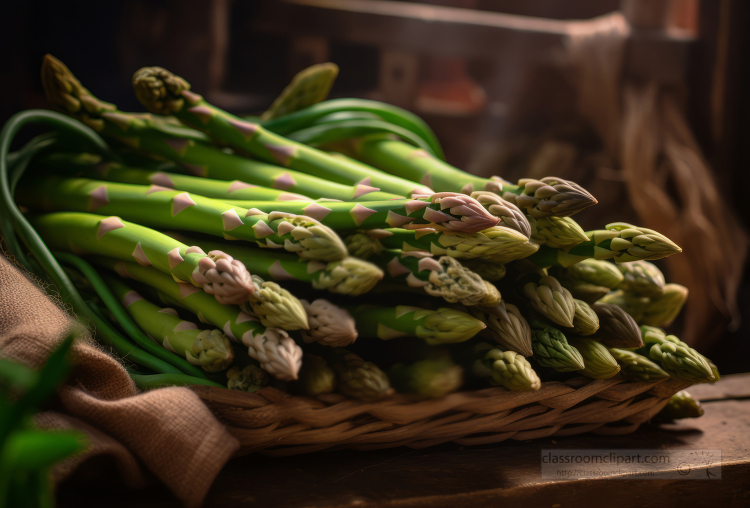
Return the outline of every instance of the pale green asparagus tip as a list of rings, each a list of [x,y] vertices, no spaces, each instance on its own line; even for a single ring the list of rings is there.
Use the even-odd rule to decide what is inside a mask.
[[[527,237],[518,231],[502,226],[494,226],[473,234],[443,234],[438,241],[440,245],[434,244],[429,248],[434,255],[447,255],[458,259],[481,258],[490,260],[497,263],[505,263],[530,256],[539,249],[539,245],[529,241]]]
[[[569,217],[541,217],[537,219],[532,219],[531,223],[532,227],[532,234],[531,239],[540,244],[543,244],[549,247],[564,250],[568,250],[573,247],[589,240],[583,229],[578,224],[575,220]]]
[[[675,379],[699,383],[715,381],[713,371],[706,358],[673,335],[667,335],[659,328],[648,326],[641,326],[641,331],[646,350],[650,358],[659,363],[661,367]]]
[[[349,353],[344,358],[344,365],[338,365],[337,368],[339,376],[338,389],[341,393],[350,397],[367,402],[375,401],[391,395],[393,392],[387,375],[374,364],[370,362],[365,362],[362,358],[355,354]]]
[[[205,330],[198,335],[192,345],[191,352],[186,354],[188,361],[197,365],[199,364],[204,371],[211,372],[217,372],[225,369],[230,365],[234,358],[234,350],[229,339],[220,330]]]
[[[582,336],[592,335],[600,328],[599,318],[592,308],[585,302],[574,298],[575,312],[571,333]]]
[[[461,261],[464,266],[471,270],[485,280],[489,282],[496,282],[503,279],[507,272],[505,264],[499,263],[487,259],[475,258],[473,259],[464,259]]]
[[[540,379],[527,360],[520,354],[514,351],[502,351],[496,348],[488,351],[484,356],[484,360],[492,373],[492,379],[497,383],[512,391],[535,391],[539,389],[541,385]]]
[[[235,366],[231,368],[227,371],[228,384],[227,385],[228,389],[252,392],[256,391],[268,385],[269,379],[268,374],[262,369],[254,365],[249,365],[242,368]]]
[[[268,215],[269,221],[279,220],[295,226],[289,233],[292,238],[286,238],[284,247],[287,251],[296,252],[301,258],[330,261],[340,260],[347,256],[347,249],[340,237],[332,229],[309,217],[280,212],[273,212]]]
[[[696,418],[704,415],[704,410],[700,403],[691,396],[688,392],[683,390],[673,395],[670,399],[667,404],[657,416],[658,420],[671,421],[686,418]]]
[[[463,382],[463,369],[446,358],[430,358],[416,362],[411,365],[395,364],[389,372],[389,376],[395,386],[402,392],[419,394],[427,398],[440,398],[459,389]]]
[[[474,191],[470,196],[475,199],[492,214],[500,219],[503,226],[514,230],[524,235],[527,239],[531,237],[532,231],[529,221],[524,213],[513,203],[502,198],[494,192],[482,191]]]
[[[313,289],[326,289],[331,292],[352,296],[358,296],[371,290],[384,276],[383,271],[375,265],[356,257],[349,256],[340,261],[330,262],[317,279],[312,282]]]
[[[485,324],[480,320],[473,317],[466,313],[447,308],[439,308],[427,316],[423,325],[416,326],[416,336],[423,339],[431,345],[463,342],[473,337],[480,331],[485,328]]]
[[[664,235],[650,229],[635,226],[625,223],[614,223],[606,225],[605,230],[600,230],[588,232],[588,236],[595,242],[594,250],[596,259],[612,259],[618,263],[640,260],[657,260],[683,251],[682,249]]]
[[[367,259],[385,249],[379,240],[371,237],[364,233],[355,233],[350,235],[344,240],[348,253],[352,256],[363,259]]]
[[[596,332],[596,336],[606,347],[635,348],[641,347],[643,343],[640,330],[634,319],[621,308],[617,306],[603,303],[596,303],[590,306],[599,318],[600,329]]]
[[[570,345],[576,348],[582,356],[585,367],[578,372],[585,376],[594,379],[607,379],[612,377],[618,373],[621,369],[616,360],[604,345],[593,339],[582,337],[576,337],[569,339]]]
[[[303,357],[303,362],[299,374],[299,378],[294,387],[298,391],[304,395],[313,397],[333,392],[336,387],[336,377],[334,371],[329,367],[324,359],[318,356],[306,352]]]
[[[578,184],[556,177],[546,177],[539,180],[525,178],[518,181],[518,186],[522,189],[519,195],[504,191],[503,196],[506,200],[512,201],[529,215],[535,218],[553,216],[563,217],[572,215],[598,202],[591,194]]]
[[[622,290],[616,290],[600,298],[597,303],[603,303],[611,305],[615,305],[621,308],[637,322],[641,322],[645,311],[651,303],[651,299],[644,296],[638,296],[626,293]]]
[[[543,327],[545,328],[532,330],[532,347],[535,359],[540,365],[552,368],[560,372],[579,371],[585,368],[584,360],[576,348],[570,345],[565,336],[561,331],[551,327]]]
[[[621,367],[621,376],[627,380],[650,382],[669,378],[669,374],[665,371],[656,363],[642,355],[632,351],[616,348],[610,348],[610,352]]]
[[[587,258],[566,268],[565,273],[566,278],[585,282],[597,286],[603,286],[609,289],[613,289],[623,282],[624,277],[616,265],[610,262],[591,258]]]
[[[285,289],[281,287],[275,282],[267,281],[256,275],[251,276],[256,289],[250,296],[250,300],[240,306],[249,313],[256,315],[264,326],[289,330],[309,329],[306,311],[300,301]]]
[[[653,297],[642,313],[641,322],[646,325],[665,327],[669,326],[676,318],[682,309],[688,297],[688,289],[678,284],[671,283],[664,285],[663,291],[660,295]]]
[[[132,81],[136,96],[143,106],[152,113],[162,115],[168,115],[178,112],[184,107],[185,101],[182,93],[190,90],[190,85],[182,78],[160,67],[144,67],[135,72]]]
[[[533,308],[554,322],[562,326],[570,328],[573,327],[573,321],[575,313],[574,299],[569,291],[563,287],[557,279],[551,276],[544,276],[537,282],[529,282],[523,286],[523,294],[529,301]]]
[[[497,299],[496,305],[499,301],[499,293],[487,293],[492,289],[479,276],[463,266],[458,260],[448,256],[444,256],[438,259],[441,269],[430,272],[428,284],[424,286],[424,290],[432,296],[440,297],[451,303],[459,302],[465,305],[476,305],[488,300]]]
[[[644,260],[639,260],[630,262],[617,264],[617,267],[623,275],[623,280],[619,287],[627,292],[648,297],[657,297],[664,291],[665,279],[663,274],[656,266],[649,262]]]
[[[328,62],[314,65],[299,72],[276,99],[268,110],[261,115],[261,119],[265,121],[281,117],[325,100],[340,70],[336,64]]]
[[[306,300],[300,300],[307,315],[310,330],[302,331],[302,338],[306,343],[317,342],[328,347],[344,347],[354,342],[358,336],[355,321],[347,311],[323,299],[318,299],[310,303]]]

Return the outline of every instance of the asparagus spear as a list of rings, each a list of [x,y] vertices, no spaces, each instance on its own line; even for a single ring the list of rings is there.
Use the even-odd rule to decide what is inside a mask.
[[[494,347],[486,343],[479,343],[472,348],[474,359],[472,371],[476,376],[484,378],[491,378],[495,383],[499,384],[512,391],[537,391],[541,386],[541,382],[538,376],[527,360],[520,354],[514,351]]]
[[[642,321],[644,313],[651,303],[651,298],[629,294],[622,290],[616,290],[600,298],[597,303],[601,303],[615,305],[619,307],[628,314],[638,323]],[[646,324],[654,324],[652,323],[643,323]]]
[[[560,249],[566,251],[573,247],[589,240],[582,228],[571,217],[541,217],[537,219],[531,218],[532,233],[530,237],[533,241],[541,245],[545,245],[550,248]]]
[[[205,132],[215,140],[242,152],[248,153],[261,160],[325,178],[335,182],[352,185],[361,184],[373,186],[381,190],[399,195],[430,194],[431,190],[403,179],[374,170],[366,170],[360,165],[349,164],[345,161],[331,157],[324,152],[295,142],[273,133],[256,123],[249,122],[217,108],[206,101],[202,96],[190,91],[190,85],[183,79],[160,67],[147,67],[139,70],[133,75],[133,85],[139,101],[152,113],[162,115],[172,114],[185,124]]]
[[[19,201],[29,206],[49,209],[110,214],[151,227],[196,231],[229,239],[240,239],[254,242],[265,248],[283,248],[304,258],[331,261],[339,260],[346,256],[346,248],[336,233],[312,218],[279,212],[264,213],[233,206],[212,199],[155,186],[151,187],[116,183],[103,183],[95,180],[48,177],[40,181],[26,182],[19,186]]]
[[[495,262],[491,260],[479,258],[472,259],[465,259],[461,261],[462,265],[469,269],[478,275],[483,279],[489,282],[496,282],[501,280],[505,277],[507,270],[505,264]]]
[[[579,371],[585,369],[585,366],[583,358],[577,349],[569,344],[563,332],[551,326],[547,326],[543,323],[537,320],[532,320],[530,324],[532,329],[532,347],[534,359],[541,365],[545,367],[549,367],[560,372]]]
[[[435,358],[427,358],[408,365],[400,363],[393,365],[387,373],[391,384],[400,393],[414,393],[429,398],[439,398],[456,391],[461,387],[463,380],[463,369],[452,362],[449,356],[442,356]]]
[[[591,304],[608,294],[611,290],[621,283],[623,279],[623,275],[613,263],[606,261],[588,258],[559,271],[557,277],[561,284],[576,298]]]
[[[188,282],[214,295],[219,303],[238,304],[247,300],[255,289],[250,276],[243,264],[220,250],[211,250],[207,256],[199,247],[191,247],[151,229],[113,217],[107,217],[85,213],[53,213],[35,217],[30,220],[38,233],[51,248],[70,252],[98,254],[126,261],[135,261],[145,266],[151,266],[183,282]]]
[[[290,83],[275,100],[269,109],[261,115],[261,119],[266,121],[278,118],[325,100],[340,70],[337,65],[329,62],[311,66],[296,74]]]
[[[656,417],[657,421],[672,421],[685,418],[696,418],[704,415],[704,410],[700,403],[696,400],[686,391],[682,390],[671,397],[667,404]]]
[[[373,264],[350,256],[341,260],[327,263],[311,260],[300,260],[296,255],[246,247],[233,243],[229,244],[198,238],[188,237],[179,233],[167,232],[167,235],[183,242],[188,242],[209,250],[222,249],[236,260],[240,261],[253,273],[265,278],[279,281],[294,280],[311,283],[313,289],[324,289],[335,293],[356,296],[370,291],[383,276],[383,271]]]
[[[650,302],[643,312],[641,322],[646,325],[662,327],[666,327],[670,325],[680,312],[688,297],[688,289],[678,284],[669,283],[664,285],[662,293],[658,296],[652,297]]]
[[[573,347],[581,354],[584,362],[584,368],[578,372],[585,376],[594,379],[607,379],[612,377],[620,371],[620,367],[615,359],[605,346],[593,339],[582,337],[573,337],[569,339],[569,344]]]
[[[617,306],[603,303],[595,303],[591,307],[598,317],[600,325],[599,329],[596,333],[596,337],[607,347],[638,348],[642,346],[641,333],[635,320],[621,308]]]
[[[350,255],[364,260],[382,251],[385,248],[375,235],[369,235],[374,231],[379,233],[386,230],[371,230],[367,231],[354,233],[344,238],[344,242]]]
[[[325,198],[345,200],[386,200],[401,196],[409,196],[411,192],[393,194],[381,192],[370,184],[345,185],[290,169],[278,166],[275,159],[270,164],[227,153],[210,146],[210,139],[199,131],[169,124],[160,117],[153,117],[147,114],[130,114],[117,110],[116,106],[100,101],[81,85],[63,63],[46,54],[42,68],[42,81],[47,99],[57,109],[81,121],[103,136],[114,139],[141,152],[179,163],[197,175],[220,180],[234,180],[303,194],[315,198]],[[423,191],[425,187],[417,186],[414,190]]]
[[[533,356],[531,330],[529,325],[516,306],[501,301],[496,307],[486,307],[474,306],[461,308],[461,310],[470,314],[484,323],[487,327],[480,332],[480,336],[491,338],[497,343],[508,349],[519,353],[524,356]]]
[[[355,321],[347,311],[323,299],[317,299],[311,303],[305,300],[300,300],[307,314],[310,329],[302,332],[302,339],[308,343],[314,342],[333,347],[344,347],[354,342],[358,335],[355,325]]]
[[[317,351],[326,361],[337,374],[337,390],[341,393],[355,399],[367,402],[376,401],[391,395],[394,391],[391,387],[387,375],[371,362],[367,362],[357,355],[343,348],[319,348]]]
[[[663,369],[676,379],[698,383],[716,381],[713,371],[706,358],[673,335],[667,336],[661,329],[644,325],[640,327],[642,335],[644,346],[636,352],[648,355],[650,359],[658,362]]]
[[[236,390],[250,392],[254,392],[268,385],[268,375],[266,371],[255,365],[247,365],[243,367],[233,366],[227,372],[227,388],[231,390]]]
[[[294,392],[313,397],[333,392],[336,388],[336,376],[333,370],[328,366],[326,361],[322,357],[309,353],[305,353],[303,357],[302,367],[299,373],[299,379],[290,384],[290,389]]]
[[[571,333],[578,335],[585,336],[592,335],[597,332],[600,326],[599,318],[595,311],[585,302],[574,298],[575,311]]]
[[[208,372],[218,372],[227,368],[234,358],[234,351],[228,338],[219,330],[200,330],[194,323],[182,320],[173,309],[161,308],[145,299],[137,292],[113,277],[106,277],[107,283],[129,314],[141,329],[155,341],[171,352],[184,357],[190,363],[199,367]]]
[[[648,297],[655,297],[661,294],[664,290],[665,279],[663,273],[653,264],[643,260],[639,260],[626,263],[617,264],[617,268],[623,273],[623,280],[618,287],[629,293],[639,294]]]
[[[372,257],[371,261],[386,271],[390,277],[405,281],[411,288],[421,288],[431,296],[441,297],[451,303],[460,302],[466,305],[475,305],[494,306],[500,302],[501,296],[495,287],[461,265],[456,259],[446,256],[441,257],[435,260],[429,252],[405,252],[395,249],[388,249]]]
[[[539,276],[532,274],[527,274],[521,278],[523,296],[527,299],[532,308],[552,321],[565,327],[572,328],[574,324],[575,308],[574,299],[568,290],[562,287],[560,283],[552,276]]]
[[[658,364],[650,360],[646,357],[635,352],[624,349],[614,348],[609,348],[610,353],[615,359],[621,367],[621,376],[627,380],[640,381],[647,382],[669,378],[669,374],[662,369]]]
[[[420,338],[430,345],[461,342],[468,340],[474,336],[486,326],[482,322],[466,313],[446,308],[441,308],[433,310],[409,306],[379,307],[367,305],[347,309],[357,324],[360,335],[366,338],[377,338],[383,340],[390,340],[403,337],[412,336]]]
[[[224,200],[234,206],[252,210],[285,212],[313,217],[332,229],[341,230],[361,228],[368,229],[403,227],[421,229],[425,227],[433,227],[459,233],[476,233],[494,226],[498,223],[498,218],[493,216],[474,199],[464,195],[455,193],[437,193],[414,199],[394,200],[378,202],[367,202],[366,206],[360,203],[335,202],[295,201],[282,202],[266,201]]]
[[[610,223],[604,229],[585,232],[589,240],[572,248],[567,252],[542,245],[539,250],[528,258],[539,266],[559,266],[568,267],[585,259],[592,258],[599,260],[611,259],[618,263],[639,260],[655,260],[664,258],[682,251],[682,249],[666,237],[653,230],[639,227],[624,223]]]
[[[294,330],[298,329],[309,330],[307,315],[301,302],[287,291],[274,282],[266,281],[256,275],[251,276],[256,289],[247,302],[240,304],[240,308],[256,315],[264,326],[277,327],[288,330]]]
[[[541,180],[523,179],[515,186],[498,178],[488,179],[475,176],[462,171],[432,156],[427,152],[406,143],[381,136],[370,136],[352,144],[356,158],[382,170],[424,184],[438,191],[463,192],[470,194],[475,191],[487,191],[494,192],[513,203],[533,217],[558,216],[569,216],[597,203],[596,199],[584,189],[576,184],[556,177],[548,177]]]
[[[532,229],[530,221],[526,216],[514,203],[505,200],[498,195],[492,192],[483,191],[471,192],[471,197],[475,199],[487,209],[492,214],[501,219],[501,225],[517,231],[524,235],[525,237],[530,238],[532,233]]]

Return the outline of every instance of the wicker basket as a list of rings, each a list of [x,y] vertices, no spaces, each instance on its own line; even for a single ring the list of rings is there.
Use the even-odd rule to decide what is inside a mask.
[[[269,387],[251,394],[202,386],[191,387],[242,444],[237,456],[255,452],[275,456],[300,454],[331,448],[346,448],[365,450],[403,446],[421,448],[451,441],[464,445],[496,443],[507,439],[526,440],[556,435],[561,436],[591,432],[599,434],[624,434],[632,432],[662,409],[671,396],[692,384],[669,379],[658,382],[626,382],[617,376],[607,380],[595,380],[579,377],[564,382],[544,382],[536,392],[513,392],[501,387],[452,394],[437,400],[422,400],[401,394],[373,403],[355,401],[334,393],[316,398],[293,396]]]

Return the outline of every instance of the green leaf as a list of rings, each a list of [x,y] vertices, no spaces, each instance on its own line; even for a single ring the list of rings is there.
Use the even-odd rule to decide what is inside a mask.
[[[26,390],[30,389],[38,380],[38,374],[32,370],[22,365],[15,362],[0,358],[0,386],[6,383],[12,387],[17,387]]]
[[[11,434],[3,449],[0,459],[3,463],[3,469],[10,465],[13,471],[33,471],[46,468],[63,459],[85,448],[88,444],[83,434],[73,431],[22,430]]]

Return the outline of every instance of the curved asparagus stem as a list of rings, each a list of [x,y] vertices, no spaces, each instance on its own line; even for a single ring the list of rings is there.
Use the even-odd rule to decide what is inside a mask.
[[[430,295],[440,297],[451,303],[459,302],[465,305],[473,305],[494,306],[500,302],[501,296],[495,287],[461,265],[456,259],[446,256],[441,257],[435,261],[429,252],[405,252],[395,249],[388,249],[372,257],[371,261],[386,271],[390,277],[399,279],[406,282],[409,287],[421,288]]]
[[[519,353],[524,356],[533,356],[530,326],[517,307],[501,301],[496,307],[482,307],[478,306],[466,307],[461,309],[485,323],[487,328],[480,332],[480,336],[491,338],[505,348]]]
[[[483,208],[476,200],[464,195],[453,193],[438,193],[409,200],[395,200],[380,202],[367,202],[365,206],[360,203],[334,202],[321,203],[312,201],[267,202],[236,200],[225,200],[229,204],[248,209],[268,212],[275,211],[315,217],[323,224],[335,230],[388,228],[393,226],[421,229],[425,227],[433,227],[459,233],[475,233],[497,225],[498,220]]]
[[[309,326],[305,309],[300,301],[285,289],[280,287],[277,283],[264,280],[253,273],[252,278],[256,290],[250,296],[248,302],[241,304],[240,308],[249,313],[255,314],[264,326],[280,328],[286,330],[308,330]]]
[[[148,67],[138,70],[133,77],[133,87],[140,102],[151,112],[160,115],[174,115],[185,124],[205,132],[215,140],[242,152],[248,153],[261,160],[325,178],[335,182],[353,185],[362,184],[372,186],[383,191],[406,196],[417,193],[433,192],[406,180],[373,170],[369,171],[358,165],[349,164],[345,161],[328,156],[325,152],[300,144],[273,133],[256,123],[249,122],[219,109],[205,101],[203,97],[190,91],[190,85],[183,79],[162,68]]]
[[[333,392],[336,388],[336,376],[334,372],[323,358],[306,352],[303,357],[303,362],[299,374],[299,379],[290,385],[290,389],[294,392],[313,397]]]
[[[47,54],[42,67],[42,79],[47,98],[56,108],[88,125],[103,136],[114,139],[143,153],[180,163],[196,175],[221,180],[234,180],[303,194],[315,198],[325,198],[345,200],[384,200],[410,195],[412,192],[392,194],[380,191],[377,187],[357,181],[355,185],[345,185],[283,167],[279,167],[276,158],[269,163],[251,160],[235,154],[229,154],[210,146],[210,138],[195,130],[169,124],[161,118],[145,114],[125,113],[116,109],[114,105],[102,102],[91,94],[59,60]],[[423,191],[425,187],[415,186],[414,190]]]
[[[565,251],[589,240],[582,228],[571,217],[541,217],[537,219],[532,218],[531,223],[532,232],[531,239],[541,245]]]
[[[585,259],[590,258],[601,260],[611,259],[618,263],[640,260],[658,260],[680,252],[683,250],[666,237],[655,231],[623,223],[613,223],[607,225],[604,230],[597,230],[585,232],[589,240],[572,248],[567,252],[543,246],[534,254],[527,258],[539,266],[559,266],[568,267]]]
[[[591,307],[598,317],[600,325],[599,329],[595,335],[602,343],[608,347],[633,348],[642,347],[641,333],[635,320],[620,307],[603,303],[595,303]]]
[[[389,340],[410,336],[421,338],[427,343],[431,345],[462,342],[470,339],[485,327],[484,323],[466,313],[446,308],[441,308],[433,310],[409,306],[383,307],[377,307],[368,305],[348,309],[355,321],[362,337]]]
[[[473,373],[480,377],[489,377],[496,383],[512,391],[537,391],[541,386],[541,382],[538,376],[529,363],[522,355],[514,351],[495,348],[486,343],[479,343],[473,347],[473,353],[476,358],[473,364]]]
[[[610,353],[615,359],[621,368],[620,374],[624,379],[636,381],[649,382],[669,378],[669,374],[662,369],[658,364],[650,360],[644,356],[629,350],[616,348],[609,348]]]
[[[526,236],[514,230],[501,226],[495,226],[472,234],[454,233],[425,228],[410,230],[395,228],[365,231],[364,233],[379,241],[381,245],[389,249],[400,249],[406,252],[413,251],[426,251],[436,255],[446,255],[461,260],[479,258],[486,259],[502,264],[529,256],[539,249],[538,245],[530,242]],[[375,247],[369,250],[374,251]]]
[[[34,217],[30,220],[38,233],[51,248],[68,252],[97,254],[125,261],[135,261],[145,266],[150,266],[179,280],[203,288],[221,303],[238,304],[247,300],[255,289],[244,265],[221,251],[215,250],[205,254],[199,247],[191,247],[151,229],[113,217],[107,217],[86,213],[53,213]]]
[[[317,299],[311,303],[306,300],[301,300],[310,325],[309,330],[302,332],[302,338],[306,343],[317,342],[325,346],[336,347],[344,347],[354,342],[358,336],[355,321],[347,311],[323,299]]]
[[[605,346],[593,339],[582,337],[574,337],[569,340],[569,344],[574,347],[581,355],[583,359],[585,367],[578,372],[585,376],[594,379],[607,379],[612,377],[620,371],[620,367],[612,355]]]
[[[182,320],[173,309],[161,308],[145,299],[137,292],[113,277],[106,277],[107,283],[138,326],[156,342],[171,352],[183,357],[190,363],[199,367],[208,372],[217,372],[226,369],[234,360],[234,351],[227,337],[220,330],[200,330],[194,323]]]
[[[538,277],[532,274],[530,274],[522,280],[534,279],[525,282],[522,288],[523,295],[535,310],[559,325],[569,328],[574,327],[575,307],[574,300],[569,291],[561,286],[557,279],[551,276]]]
[[[487,191],[496,193],[534,217],[555,216],[569,216],[597,203],[596,199],[584,189],[576,184],[556,177],[547,177],[540,180],[522,179],[517,186],[498,178],[488,179],[474,176],[435,158],[425,151],[398,140],[394,140],[381,136],[370,136],[350,144],[356,158],[379,169],[431,187],[437,191],[464,192],[468,194],[477,191]]]
[[[533,320],[530,324],[532,328],[532,347],[534,354],[534,359],[542,366],[549,367],[561,372],[579,371],[585,369],[584,361],[579,351],[568,343],[565,335],[559,330],[552,327],[546,326],[542,323]]]
[[[618,288],[630,293],[637,294],[648,297],[657,297],[664,291],[665,279],[663,273],[654,265],[646,261],[641,260],[618,264],[617,267],[623,275],[623,280]]]
[[[428,358],[409,365],[399,363],[394,365],[388,372],[389,380],[399,393],[413,393],[428,398],[440,398],[459,389],[463,381],[463,369],[451,361],[450,356],[436,358]]]
[[[571,333],[582,336],[593,335],[599,329],[600,325],[599,318],[595,311],[585,302],[574,298],[575,311]]]
[[[664,285],[663,291],[659,296],[653,297],[643,312],[641,322],[645,325],[661,327],[667,327],[673,322],[682,309],[688,297],[688,289],[678,284],[669,283]]]
[[[297,253],[301,258],[334,261],[346,257],[346,248],[337,234],[314,219],[308,217],[278,212],[264,213],[228,205],[221,201],[155,186],[151,187],[116,183],[103,183],[95,180],[48,177],[40,181],[26,182],[19,187],[19,201],[29,206],[57,210],[88,212],[112,215],[150,227],[196,231],[229,239],[252,241],[262,247],[283,249]]]
[[[673,335],[667,336],[661,329],[644,325],[640,327],[642,335],[644,347],[635,352],[648,354],[649,358],[657,362],[673,378],[696,383],[711,382],[715,381],[713,370],[706,358]]]
[[[325,100],[340,70],[336,64],[328,62],[311,66],[301,71],[294,76],[290,83],[274,101],[270,108],[261,115],[261,120],[267,121],[279,118]]]

